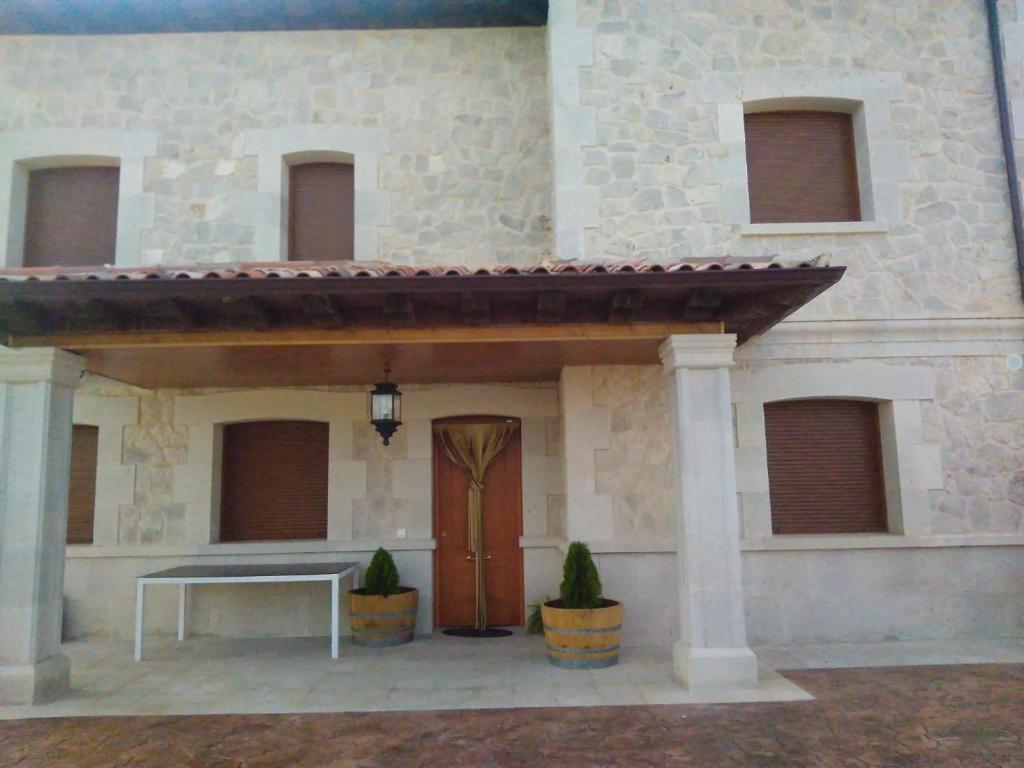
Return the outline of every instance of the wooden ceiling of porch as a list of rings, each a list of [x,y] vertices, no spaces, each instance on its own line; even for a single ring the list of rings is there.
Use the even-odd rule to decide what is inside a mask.
[[[482,270],[478,271],[319,265],[302,269],[283,265],[184,272],[166,268],[148,271],[104,269],[87,272],[15,270],[0,273],[0,333],[12,347],[56,346],[83,354],[90,371],[145,387],[276,386],[374,382],[388,365],[399,382],[552,381],[566,365],[658,363],[657,345],[671,333],[735,332],[741,343],[783,319],[840,278],[844,269],[820,266],[701,262],[697,265],[632,265]]]

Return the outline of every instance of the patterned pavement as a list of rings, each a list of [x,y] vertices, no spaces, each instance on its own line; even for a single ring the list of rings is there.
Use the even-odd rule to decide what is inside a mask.
[[[0,766],[93,768],[121,766],[237,768],[359,766],[669,766],[825,768],[1024,766],[1024,665],[977,665],[798,671],[785,674],[817,697],[815,701],[768,704],[658,706],[340,714],[66,718],[0,722]]]

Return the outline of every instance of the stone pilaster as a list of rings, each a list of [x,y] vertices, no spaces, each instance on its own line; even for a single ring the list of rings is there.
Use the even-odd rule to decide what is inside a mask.
[[[58,697],[67,687],[70,663],[60,652],[69,463],[74,391],[83,370],[83,359],[58,349],[0,350],[0,703],[34,703]]]
[[[732,334],[672,335],[662,345],[659,352],[667,375],[670,392],[670,428],[673,440],[673,470],[677,515],[677,569],[680,610],[680,637],[673,649],[676,676],[686,687],[750,687],[757,682],[757,659],[746,642],[737,499],[735,453],[729,373],[737,338]]]

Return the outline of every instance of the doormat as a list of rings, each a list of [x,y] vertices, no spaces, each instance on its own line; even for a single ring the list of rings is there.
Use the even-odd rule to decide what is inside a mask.
[[[481,638],[494,638],[510,636],[513,634],[510,630],[490,627],[479,629],[472,627],[457,627],[443,630],[443,634],[458,637]]]

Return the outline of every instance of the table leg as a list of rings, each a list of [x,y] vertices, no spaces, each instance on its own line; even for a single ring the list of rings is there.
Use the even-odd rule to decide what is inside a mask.
[[[335,576],[331,581],[331,640],[332,658],[337,659],[339,655],[339,602],[340,596],[339,581],[339,577]]]
[[[183,583],[179,585],[178,625],[178,640],[183,641],[185,637],[187,602],[187,585]]]
[[[134,657],[136,662],[141,661],[143,653],[144,610],[145,588],[145,583],[140,581],[137,585],[136,614],[135,631]]]

